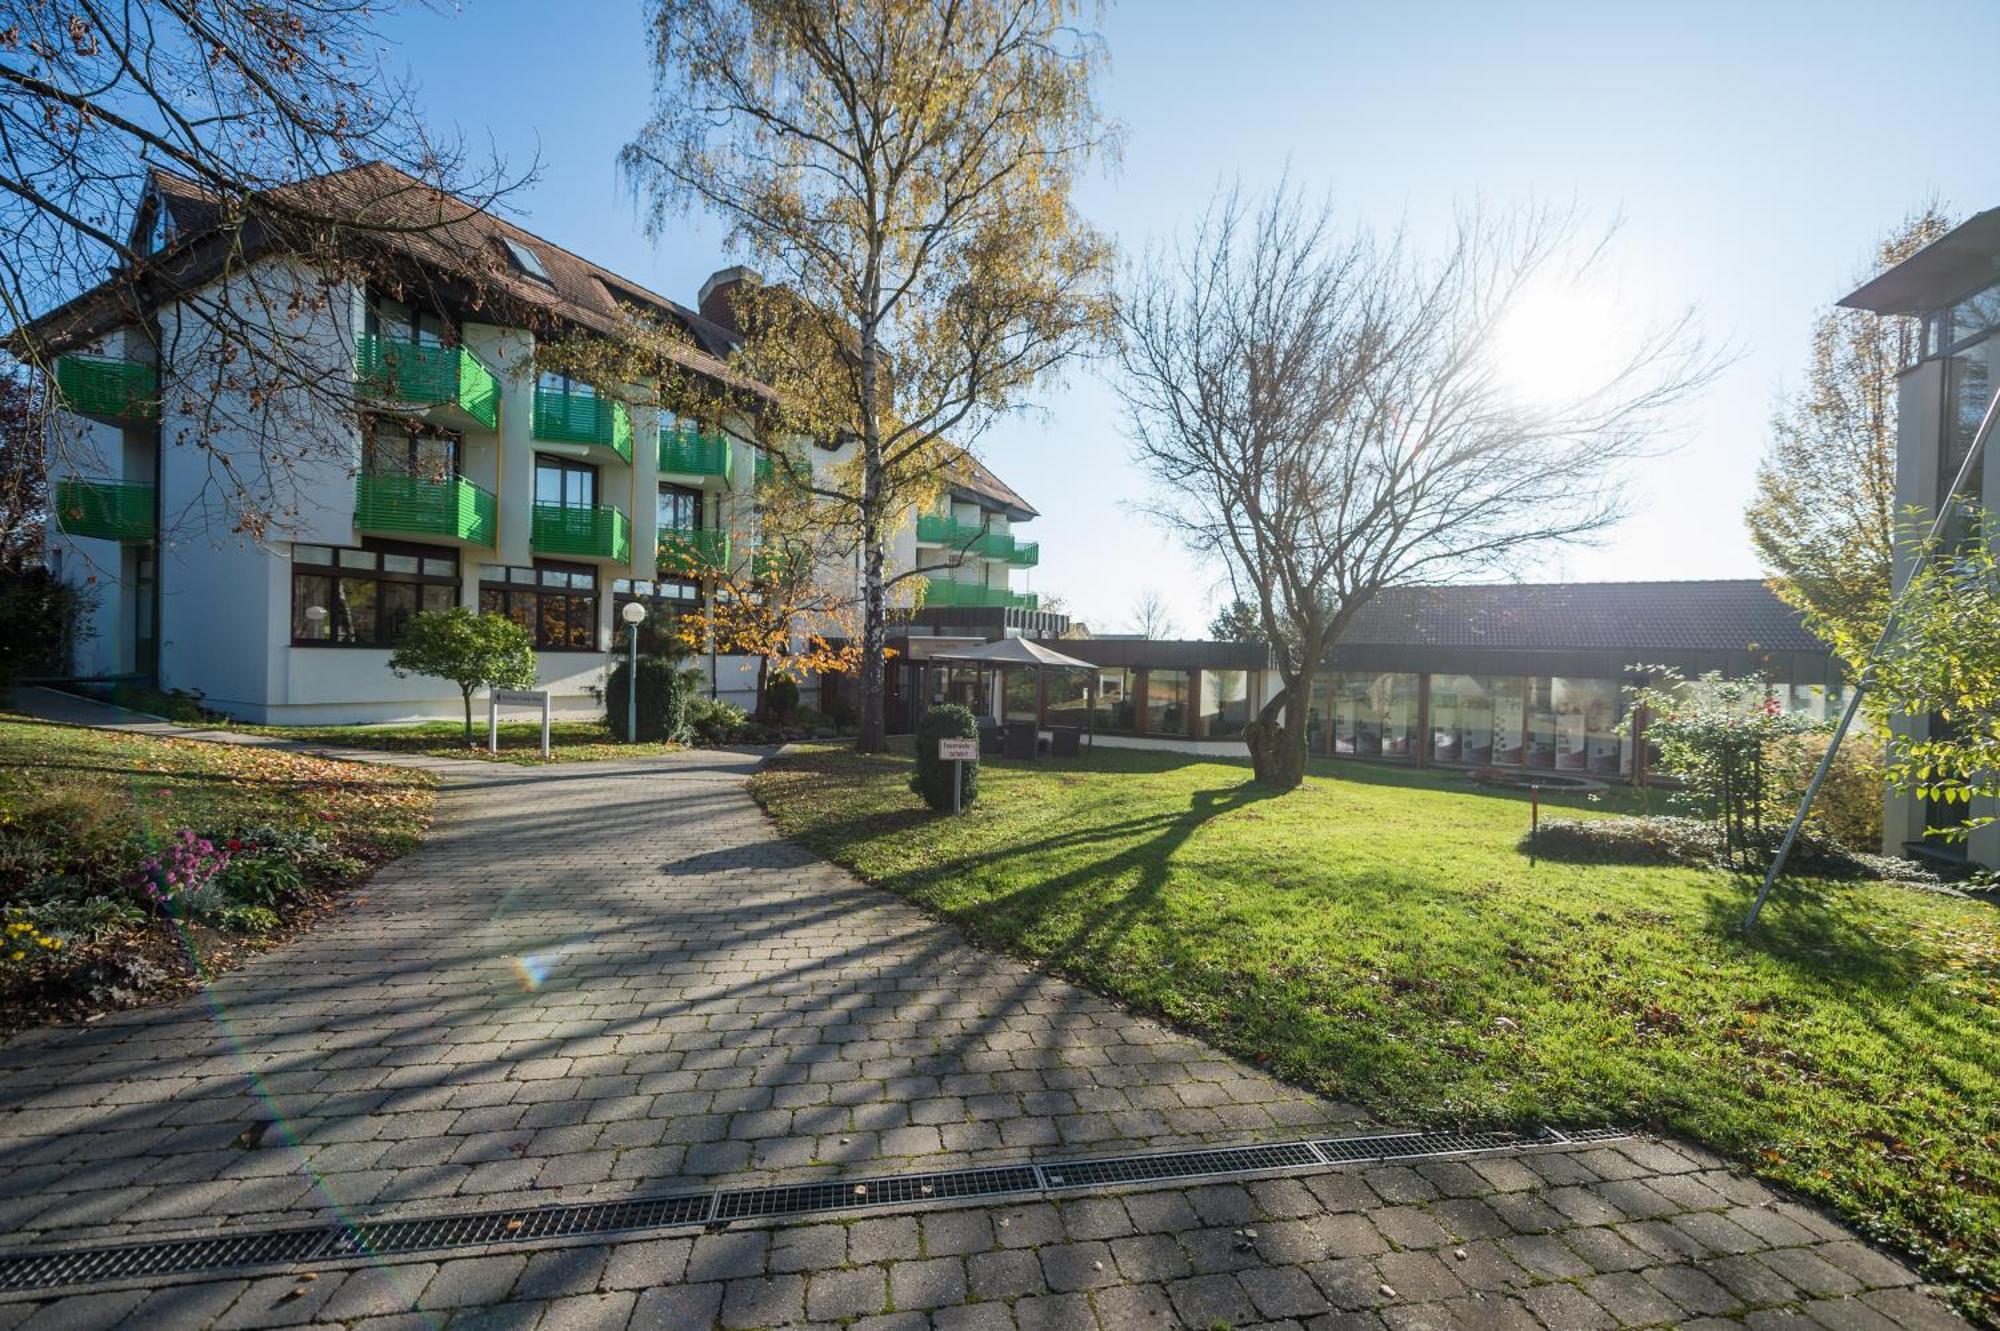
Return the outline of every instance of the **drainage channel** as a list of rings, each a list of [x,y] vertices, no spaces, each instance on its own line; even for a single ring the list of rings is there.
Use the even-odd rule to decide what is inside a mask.
[[[1630,1136],[1620,1129],[1543,1129],[1531,1136],[1500,1132],[1431,1131],[1208,1148],[1159,1154],[1064,1159],[1005,1166],[420,1217],[122,1244],[0,1254],[0,1294],[155,1278],[231,1274],[258,1268],[403,1255],[572,1238],[703,1228],[743,1220],[770,1220],[970,1201],[1053,1196],[1161,1182],[1224,1180],[1386,1162],[1415,1162],[1613,1141]]]

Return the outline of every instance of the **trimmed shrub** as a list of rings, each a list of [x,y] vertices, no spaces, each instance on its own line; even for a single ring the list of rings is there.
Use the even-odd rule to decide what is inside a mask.
[[[1729,869],[1733,866],[1720,825],[1713,820],[1665,816],[1622,816],[1584,819],[1548,818],[1542,821],[1538,838],[1524,834],[1517,846],[1520,852],[1551,860],[1577,863],[1685,866]],[[1910,861],[1849,850],[1829,841],[1809,826],[1795,846],[1789,863],[1801,872],[1842,879],[1869,878],[1934,885],[1936,876]]]
[[[638,660],[637,739],[642,742],[688,742],[690,735],[690,711],[694,698],[686,676],[677,659],[658,655],[643,656]],[[632,742],[634,737],[626,733],[628,711],[627,700],[631,667],[628,658],[619,658],[611,670],[605,690],[606,722],[612,734],[622,742]]]
[[[1848,850],[1867,854],[1880,853],[1883,831],[1884,796],[1888,780],[1884,765],[1886,744],[1881,734],[1858,721],[1839,750],[1809,814],[1808,829]],[[1786,738],[1773,746],[1771,762],[1786,789],[1802,791],[1808,786],[1831,738],[1827,734],[1809,734]],[[1773,813],[1782,820],[1793,816],[1794,807],[1789,804]]]
[[[968,808],[976,801],[978,760],[955,765],[938,759],[938,740],[946,738],[978,739],[979,731],[976,718],[968,708],[953,703],[930,708],[920,720],[916,734],[916,770],[911,779],[911,787],[933,810],[948,810],[953,807],[952,775],[955,767],[960,771],[962,806]]]
[[[688,700],[685,711],[686,723],[693,742],[711,746],[743,741],[748,729],[747,712],[729,701],[696,695]]]
[[[44,568],[32,567],[18,570],[0,570],[0,686],[23,677],[68,675],[72,670],[75,646],[91,634],[86,616],[95,600],[95,593],[65,583]]]
[[[783,722],[800,708],[800,696],[797,683],[788,677],[780,676],[766,681],[764,692],[763,719],[768,722]]]

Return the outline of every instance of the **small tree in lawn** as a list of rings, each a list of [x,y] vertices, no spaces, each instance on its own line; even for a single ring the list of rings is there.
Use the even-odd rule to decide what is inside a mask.
[[[1660,748],[1659,768],[1684,782],[1686,795],[1721,825],[1726,858],[1735,863],[1768,850],[1765,815],[1772,811],[1775,823],[1798,792],[1771,786],[1786,768],[1774,761],[1773,745],[1786,737],[1830,729],[1829,724],[1783,709],[1764,679],[1726,678],[1712,671],[1692,681],[1672,671],[1656,671],[1658,683],[1632,689],[1633,714],[1645,713],[1645,738]]]
[[[478,614],[461,606],[442,611],[425,611],[410,617],[403,640],[391,656],[389,666],[399,679],[414,675],[447,679],[458,685],[464,699],[465,741],[472,742],[471,696],[478,688],[527,689],[536,683],[537,669],[532,640],[527,631],[505,616]]]

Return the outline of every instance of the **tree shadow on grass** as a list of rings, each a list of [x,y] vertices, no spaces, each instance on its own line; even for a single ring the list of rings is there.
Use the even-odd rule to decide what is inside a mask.
[[[1855,889],[1824,882],[1781,882],[1774,891],[1755,927],[1746,937],[1743,922],[1761,882],[1761,875],[1738,873],[1733,876],[1736,892],[1709,892],[1705,904],[1707,930],[1734,950],[1765,956],[1802,975],[1830,983],[1905,990],[1923,973],[1922,961],[1905,949],[1889,948],[1858,924],[1869,908]]]

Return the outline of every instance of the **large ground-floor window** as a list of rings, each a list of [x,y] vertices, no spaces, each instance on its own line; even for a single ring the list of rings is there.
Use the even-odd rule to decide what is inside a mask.
[[[291,641],[298,646],[391,646],[400,641],[411,616],[420,611],[448,609],[459,602],[459,565],[455,549],[373,542],[364,548],[294,544],[292,554]]]
[[[482,613],[503,614],[530,632],[538,649],[595,651],[598,647],[598,573],[591,565],[538,561],[532,566],[482,565],[479,606]]]

